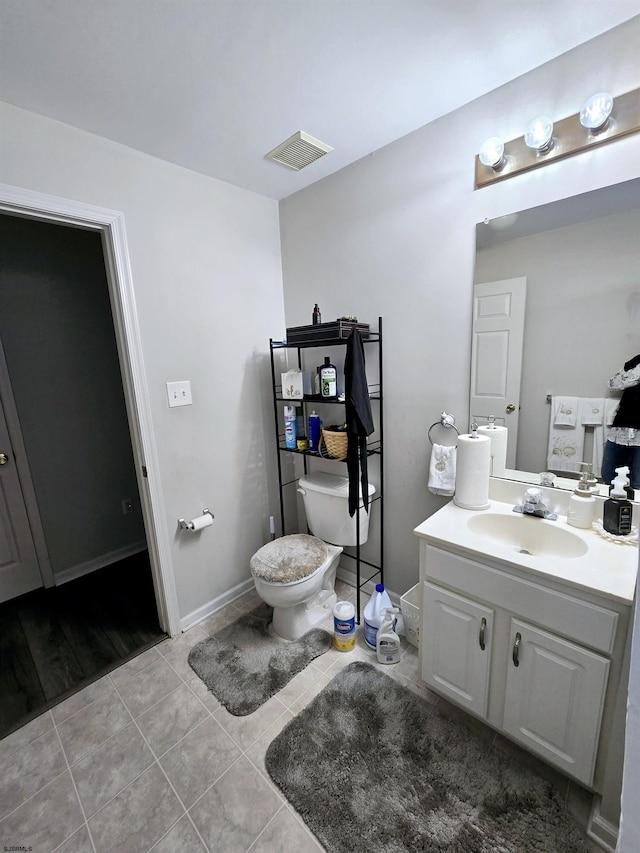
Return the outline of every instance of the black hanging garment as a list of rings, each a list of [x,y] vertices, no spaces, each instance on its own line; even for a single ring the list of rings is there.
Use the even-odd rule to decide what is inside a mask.
[[[360,478],[364,507],[368,513],[368,476],[366,446],[366,439],[374,430],[365,366],[365,358],[363,342],[359,330],[354,328],[347,341],[344,369],[345,377],[345,410],[348,439],[347,452],[347,462],[349,485],[348,503],[350,516],[354,515],[358,505]]]

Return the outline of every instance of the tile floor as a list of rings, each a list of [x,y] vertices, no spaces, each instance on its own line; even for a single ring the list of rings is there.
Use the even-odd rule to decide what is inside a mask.
[[[346,654],[333,649],[317,659],[253,714],[240,718],[227,713],[186,663],[191,646],[260,603],[250,592],[187,633],[153,647],[0,741],[0,843],[3,849],[32,849],[34,853],[147,853],[206,853],[281,853],[288,850],[304,853],[322,853],[322,848],[270,780],[264,768],[264,753],[273,738],[331,679],[339,669],[355,659],[376,660],[359,635],[356,649]],[[406,644],[400,664],[382,669],[428,700],[453,713],[460,713],[418,684],[417,650]],[[552,778],[566,794],[568,806],[582,825],[587,823],[589,795],[549,768],[529,757],[538,769]],[[480,724],[477,729],[507,752],[522,752]],[[354,590],[338,581],[338,598],[355,599]]]

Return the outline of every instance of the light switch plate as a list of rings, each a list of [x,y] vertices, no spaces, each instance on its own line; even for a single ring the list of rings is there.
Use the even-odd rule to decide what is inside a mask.
[[[167,382],[167,390],[169,407],[192,405],[192,399],[190,381],[186,380],[184,381]]]

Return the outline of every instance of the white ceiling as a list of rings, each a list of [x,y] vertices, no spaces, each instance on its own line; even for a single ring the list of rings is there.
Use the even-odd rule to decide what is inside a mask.
[[[0,99],[180,165],[279,200],[639,13],[640,0],[377,0],[0,0]],[[333,146],[334,150],[299,173],[265,159],[266,153],[300,129]]]

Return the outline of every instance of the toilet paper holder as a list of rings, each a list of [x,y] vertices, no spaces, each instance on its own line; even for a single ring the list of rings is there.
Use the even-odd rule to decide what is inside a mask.
[[[178,521],[180,529],[193,531],[195,529],[201,527],[201,519],[199,518],[188,521],[181,517]],[[207,520],[207,527],[211,524],[214,518],[213,514],[211,513],[209,509],[205,507],[202,511],[202,515],[210,517],[211,521]]]

